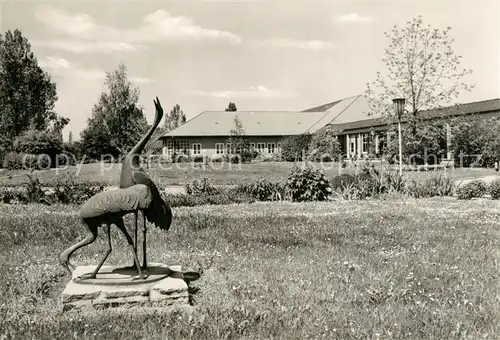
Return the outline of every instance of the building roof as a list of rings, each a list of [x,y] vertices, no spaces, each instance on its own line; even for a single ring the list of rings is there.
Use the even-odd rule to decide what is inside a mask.
[[[479,114],[497,111],[500,111],[500,98],[493,99],[450,106],[436,109],[424,110],[419,114],[425,119],[430,119],[438,117],[454,117],[464,115]],[[335,128],[343,131],[350,130],[368,128],[386,125],[388,121],[380,117],[374,117],[366,119],[358,120],[348,122],[332,121],[330,124]]]
[[[298,135],[306,133],[314,133],[328,125],[344,131],[349,130],[367,128],[388,124],[382,117],[369,114],[369,99],[361,94],[298,112],[294,111],[205,111],[191,119],[181,126],[167,133],[162,137],[189,137],[228,136],[234,124],[233,120],[236,115],[240,119],[246,136],[277,136]],[[422,115],[427,118],[432,118],[445,115],[453,116],[494,111],[500,111],[500,98],[488,100],[450,106],[444,108],[422,111]]]
[[[445,115],[448,116],[457,116],[470,114],[491,112],[500,110],[500,98],[493,99],[487,100],[455,105],[447,107],[429,110],[422,111],[421,113],[423,117],[429,118],[433,118]]]
[[[231,130],[234,126],[234,117],[238,117],[247,136],[275,136],[298,135],[303,134],[313,124],[324,115],[324,112],[309,112],[271,111],[205,111],[191,119],[181,126],[164,135],[164,137],[215,136],[228,136]]]

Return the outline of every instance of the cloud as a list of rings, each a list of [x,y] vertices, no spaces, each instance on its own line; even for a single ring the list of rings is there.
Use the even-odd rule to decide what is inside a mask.
[[[74,39],[53,39],[51,40],[45,40],[33,41],[32,45],[37,46],[48,47],[54,49],[62,50],[79,54],[91,53],[102,54],[121,52],[129,52],[145,48],[141,45],[130,44],[122,42],[106,41],[89,41]]]
[[[329,42],[318,40],[301,40],[282,38],[278,38],[276,39],[270,39],[257,42],[260,45],[279,48],[290,48],[319,51],[318,50],[334,49],[336,46],[333,42]]]
[[[154,82],[154,80],[149,78],[139,77],[129,77],[129,79],[132,83],[139,84],[149,84]]]
[[[101,80],[105,78],[105,73],[102,69],[96,68],[85,68],[78,65],[70,63],[67,59],[61,58],[48,56],[38,61],[40,66],[44,69],[50,70],[50,73],[62,76],[67,76],[74,77],[86,80]]]
[[[85,13],[72,14],[57,8],[49,7],[44,7],[35,12],[35,18],[46,26],[51,34],[67,37],[66,39],[56,38],[46,41],[40,41],[35,43],[57,49],[61,49],[78,53],[109,53],[133,51],[144,47],[144,43],[151,43],[169,41],[201,41],[205,42],[212,41],[221,41],[236,44],[241,43],[241,38],[230,32],[214,29],[205,28],[199,25],[191,18],[183,16],[173,16],[165,10],[158,10],[145,16],[140,24],[132,29],[121,29],[99,23],[91,16]]]
[[[350,13],[348,14],[334,17],[334,21],[342,23],[366,23],[371,22],[375,20],[375,18],[371,16],[361,16],[356,13]]]
[[[236,90],[214,91],[201,91],[199,90],[191,92],[191,94],[198,96],[220,98],[263,98],[290,97],[295,95],[289,93],[285,93],[279,90],[275,89],[269,89],[261,85],[256,86],[251,86],[247,89],[243,90]]]

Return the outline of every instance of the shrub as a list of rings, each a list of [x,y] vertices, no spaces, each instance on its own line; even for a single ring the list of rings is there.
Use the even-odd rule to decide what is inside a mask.
[[[224,159],[223,155],[219,154],[217,154],[213,156],[210,159],[210,161],[216,163],[220,163],[224,161]]]
[[[104,185],[97,185],[91,182],[76,182],[74,178],[71,177],[63,181],[57,179],[54,187],[53,194],[57,202],[63,204],[82,204],[93,196],[100,192],[104,190]]]
[[[41,169],[48,169],[51,165],[51,160],[49,156],[43,154],[39,155],[24,153],[10,152],[6,154],[4,162],[4,167],[9,170],[32,169],[40,170]]]
[[[292,201],[300,202],[305,201],[325,201],[331,193],[331,188],[328,180],[322,170],[314,168],[307,163],[303,170],[296,165],[292,169],[288,176],[286,184],[291,196]]]
[[[257,157],[257,161],[264,162],[278,162],[283,160],[281,152],[277,152],[275,153],[270,153],[272,154],[264,153],[259,153]]]
[[[241,184],[237,186],[236,191],[241,192],[248,194],[252,197],[260,201],[268,201],[281,200],[285,198],[286,193],[286,184],[282,182],[272,182],[263,178],[258,180],[247,184]]]
[[[12,190],[18,188],[11,188],[3,187],[1,188],[0,189],[0,201],[1,203],[10,204],[22,203],[26,203],[26,198],[25,191],[23,190]]]
[[[304,157],[307,153],[312,136],[308,134],[303,135],[291,136],[283,138],[281,142],[281,153],[283,161],[304,161]]]
[[[329,162],[334,159],[338,159],[341,154],[341,145],[336,137],[337,131],[332,130],[330,127],[327,127],[318,131],[312,135],[309,146],[309,158],[314,161],[319,162]]]
[[[25,198],[21,196],[21,201],[25,201],[25,203],[35,203],[48,204],[55,203],[49,192],[46,191],[42,188],[42,184],[38,178],[27,175],[29,180],[25,185],[26,192],[25,193]]]
[[[185,189],[187,194],[189,195],[210,194],[215,194],[219,192],[217,188],[213,186],[209,179],[207,178],[203,178],[201,179],[197,179],[185,185]]]
[[[415,198],[419,198],[441,196],[452,196],[455,190],[455,185],[453,179],[450,177],[441,175],[434,177],[427,178],[422,181],[416,181],[414,180],[409,182],[405,189],[406,193],[410,196]]]
[[[192,162],[196,163],[200,163],[204,162],[204,156],[198,155],[196,156],[192,156]]]
[[[458,188],[457,193],[459,199],[466,199],[479,198],[485,195],[487,191],[487,187],[484,181],[480,180],[473,180],[463,185]]]
[[[239,192],[233,189],[228,189],[226,190],[220,191],[214,194],[202,193],[197,195],[187,194],[171,194],[163,193],[162,195],[166,203],[173,207],[178,207],[185,206],[189,207],[203,205],[220,205],[238,203],[251,203],[255,201],[250,195],[242,192]]]
[[[358,174],[344,174],[334,177],[332,181],[332,188],[341,198],[348,199],[364,199],[368,197],[376,197],[383,194],[387,194],[402,193],[404,190],[405,182],[404,178],[395,171],[380,171],[366,163],[362,168],[362,172]]]
[[[24,161],[25,159],[25,155],[20,153],[14,152],[7,152],[4,158],[4,168],[11,170],[18,170],[26,168]]]
[[[14,140],[14,151],[21,153],[28,153],[36,155],[46,155],[51,162],[47,161],[46,166],[54,167],[56,163],[55,161],[56,155],[60,154],[63,149],[63,144],[61,136],[55,132],[50,132],[34,130],[28,130]],[[41,165],[38,165],[42,168],[45,168]]]
[[[500,179],[496,179],[490,183],[488,187],[488,191],[492,199],[500,199]]]

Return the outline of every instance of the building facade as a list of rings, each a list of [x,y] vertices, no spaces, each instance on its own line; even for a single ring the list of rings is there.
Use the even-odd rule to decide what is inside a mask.
[[[170,158],[179,153],[194,156],[216,157],[228,152],[231,147],[228,143],[230,132],[235,125],[237,119],[244,130],[244,137],[255,150],[262,154],[269,155],[279,153],[281,149],[281,142],[284,137],[305,134],[313,134],[323,129],[331,128],[335,130],[342,150],[342,154],[348,158],[362,158],[371,153],[377,157],[383,155],[387,143],[393,138],[398,138],[390,132],[388,123],[379,116],[373,116],[369,111],[368,99],[362,95],[358,95],[299,112],[291,111],[206,111],[191,119],[183,125],[161,137],[163,141],[163,154],[166,158]],[[434,110],[421,111],[422,116],[428,119],[446,116],[466,116],[472,119],[486,119],[500,116],[500,98],[458,105]],[[445,125],[446,136],[443,147],[447,150],[442,158],[451,159],[451,129],[449,125]]]

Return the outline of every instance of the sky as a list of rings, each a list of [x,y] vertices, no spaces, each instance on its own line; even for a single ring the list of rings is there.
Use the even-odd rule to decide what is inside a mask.
[[[395,25],[402,26],[417,15],[421,15],[424,23],[440,29],[452,27],[451,34],[456,40],[453,46],[457,54],[463,56],[462,65],[474,71],[466,80],[477,85],[474,90],[461,96],[459,102],[479,101],[500,97],[500,3],[473,1],[462,2],[428,1],[345,2],[307,1],[134,1],[22,1],[4,0],[0,8],[2,32],[19,28],[32,44],[32,49],[40,64],[57,84],[58,98],[55,111],[71,120],[64,132],[66,140],[70,130],[77,140],[102,92],[106,72],[112,72],[122,61],[127,67],[129,79],[140,89],[140,103],[149,122],[155,117],[153,99],[158,96],[166,113],[177,103],[189,119],[204,111],[225,109],[230,101],[235,102],[238,110],[298,111],[363,93],[367,83],[375,79],[377,71],[385,71],[381,59],[389,42],[383,34]]]

